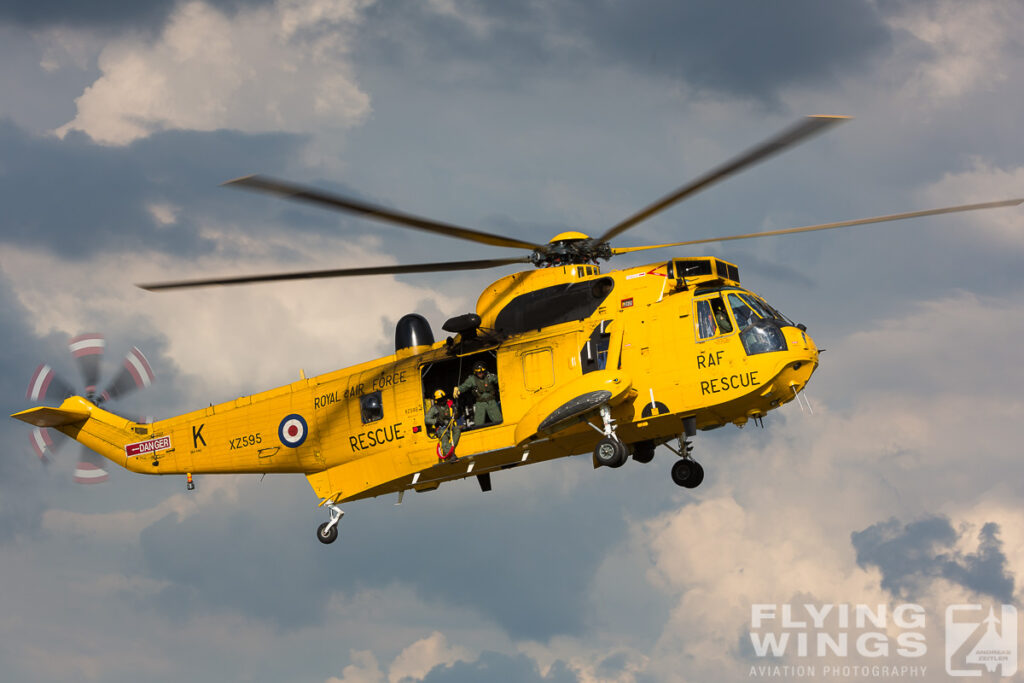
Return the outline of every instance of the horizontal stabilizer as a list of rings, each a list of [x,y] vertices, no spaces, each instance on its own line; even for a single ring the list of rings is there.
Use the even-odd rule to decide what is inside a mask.
[[[15,418],[37,427],[56,427],[84,422],[89,416],[89,411],[85,410],[47,407],[36,407],[13,414],[11,417]]]

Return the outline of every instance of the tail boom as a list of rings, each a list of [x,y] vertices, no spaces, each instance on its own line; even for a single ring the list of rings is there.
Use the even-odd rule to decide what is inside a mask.
[[[134,471],[146,471],[135,464],[138,458],[130,458],[131,446],[151,434],[151,425],[136,423],[99,408],[83,397],[73,396],[64,401],[59,407],[38,407],[16,413],[12,417],[36,426],[53,428],[84,445],[119,466]]]
[[[167,474],[260,473],[280,472],[305,473],[324,469],[316,439],[309,438],[301,448],[275,444],[271,436],[277,430],[278,412],[294,412],[289,392],[280,392],[279,400],[288,402],[279,410],[250,409],[250,401],[242,399],[153,423],[137,423],[102,409],[81,396],[71,396],[58,407],[38,407],[16,413],[12,417],[35,426],[56,429],[119,466],[134,472],[155,475]]]

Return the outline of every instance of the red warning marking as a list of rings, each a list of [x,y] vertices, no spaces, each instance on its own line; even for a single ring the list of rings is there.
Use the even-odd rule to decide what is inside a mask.
[[[126,456],[132,457],[147,453],[155,452],[171,448],[171,441],[170,436],[163,436],[151,440],[125,445]]]

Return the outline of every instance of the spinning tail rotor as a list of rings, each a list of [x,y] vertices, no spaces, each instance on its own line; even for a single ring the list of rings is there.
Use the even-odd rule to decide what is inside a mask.
[[[103,356],[106,346],[105,336],[95,333],[74,336],[69,342],[69,350],[80,372],[84,385],[83,395],[96,405],[121,398],[137,390],[151,385],[155,376],[147,359],[137,347],[133,347],[126,355],[118,372],[102,392],[96,392],[100,382]],[[58,403],[77,393],[74,386],[63,379],[47,364],[41,364],[36,369],[29,383],[25,397],[32,401]],[[63,435],[50,428],[34,428],[30,436],[30,442],[35,453],[44,464],[48,464],[62,448],[67,439]],[[104,466],[102,457],[83,447],[80,452],[74,475],[75,483],[103,483],[109,478]],[[151,421],[151,417],[135,421]]]

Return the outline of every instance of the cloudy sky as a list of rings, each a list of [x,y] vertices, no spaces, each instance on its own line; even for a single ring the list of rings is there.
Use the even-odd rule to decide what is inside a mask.
[[[565,229],[601,232],[668,191],[807,114],[848,114],[855,119],[624,234],[618,247],[717,236],[1024,195],[1024,43],[1024,5],[1008,0],[887,0],[512,2],[334,0],[0,3],[0,402],[8,414],[25,407],[24,388],[39,361],[75,379],[65,343],[72,334],[106,332],[110,365],[133,344],[145,349],[160,382],[123,406],[138,413],[175,414],[388,353],[397,318],[418,310],[434,323],[471,309],[482,286],[506,272],[281,284],[157,295],[134,289],[134,282],[182,277],[511,255],[503,250],[419,235],[217,186],[255,171],[311,183],[441,220],[540,242]],[[576,682],[749,681],[756,665],[897,663],[927,667],[930,680],[944,676],[943,617],[949,604],[1021,604],[1024,539],[1020,342],[1024,337],[1024,209],[1006,210],[706,247],[739,265],[743,282],[800,322],[826,351],[808,390],[813,415],[792,404],[768,416],[764,428],[726,429],[698,436],[695,454],[708,472],[702,488],[683,492],[667,476],[674,457],[662,448],[652,464],[593,471],[588,457],[503,473],[486,496],[469,480],[428,493],[348,505],[337,544],[321,547],[312,534],[324,516],[303,476],[202,478],[188,495],[183,482],[114,472],[104,486],[72,485],[73,447],[44,470],[28,447],[28,428],[10,419],[0,424],[0,663],[4,680],[412,682],[513,681]],[[758,656],[751,639],[753,605],[884,605],[889,611],[908,602],[924,607],[927,652],[916,658]]]

